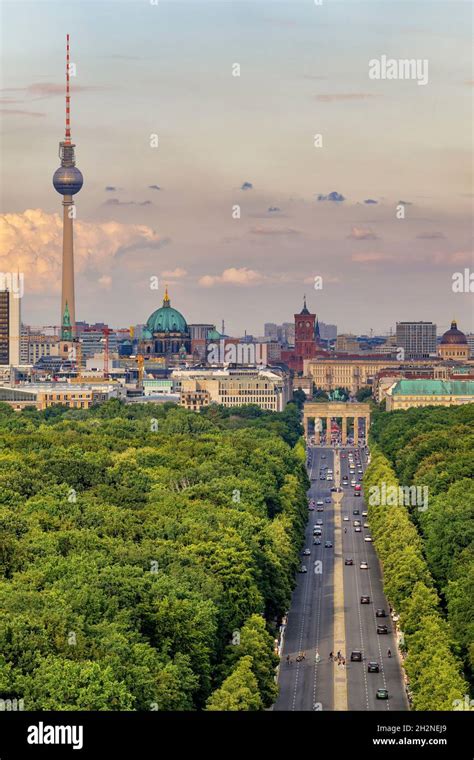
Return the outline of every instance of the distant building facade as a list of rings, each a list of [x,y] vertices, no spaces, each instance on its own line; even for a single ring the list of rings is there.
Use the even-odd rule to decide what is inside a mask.
[[[403,348],[404,354],[404,359],[419,359],[427,358],[437,354],[436,333],[436,323],[419,321],[417,322],[407,322],[398,322],[396,325],[396,335],[397,347]]]
[[[386,411],[405,410],[412,407],[441,406],[450,406],[474,403],[474,381],[410,380],[399,380],[391,386],[386,393]]]

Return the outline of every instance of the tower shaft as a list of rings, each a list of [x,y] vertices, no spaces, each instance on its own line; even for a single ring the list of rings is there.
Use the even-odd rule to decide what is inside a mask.
[[[69,311],[72,334],[75,338],[75,298],[74,275],[73,223],[73,212],[74,202],[72,195],[65,195],[63,201],[63,238],[62,261],[62,288],[61,311],[61,325],[67,304]]]

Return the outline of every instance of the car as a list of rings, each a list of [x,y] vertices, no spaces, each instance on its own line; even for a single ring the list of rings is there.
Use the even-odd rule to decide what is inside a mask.
[[[376,611],[376,617],[386,617],[386,613],[384,608],[377,608]]]
[[[362,515],[363,517],[367,517],[368,515],[368,513],[365,509],[363,512],[362,510]]]
[[[333,546],[332,541],[325,541],[325,548],[332,548]]]
[[[315,538],[313,541],[313,545],[321,545],[321,539],[319,538]]]
[[[363,479],[363,477],[361,476],[360,477],[359,475],[358,480],[360,483]]]
[[[322,505],[321,507],[321,505],[316,508],[317,513],[318,512],[324,512],[324,509]]]
[[[325,475],[321,475],[320,477],[320,481],[325,481],[326,479]],[[316,480],[316,478],[312,478],[312,480]]]
[[[368,563],[364,561],[363,560],[360,564],[360,569],[368,569]]]
[[[361,528],[360,526],[356,526],[354,529],[355,532],[359,533],[361,532]]]
[[[353,526],[356,527],[361,525],[360,521],[358,520],[354,520],[353,522]]]
[[[368,670],[369,674],[371,672],[378,673],[379,671],[379,667],[378,662],[374,661],[369,661],[368,666]]]
[[[309,556],[311,553],[310,549],[308,548],[307,548],[301,553],[305,556]]]
[[[326,458],[326,454],[322,453],[324,454],[321,454],[321,458],[324,459]]]
[[[353,495],[355,496],[353,497],[360,497],[361,495],[361,493],[357,491],[355,491]]]
[[[338,489],[336,486],[332,486],[334,487],[331,487],[330,491],[332,492],[336,492],[342,489]]]
[[[345,558],[345,565],[348,566],[353,566],[354,563],[352,558]]]
[[[366,522],[364,522],[363,526],[366,530],[367,529],[369,528],[369,524]]]
[[[349,518],[346,514],[343,518],[344,523],[345,522],[349,521]]]
[[[379,699],[388,699],[389,697],[388,690],[385,688],[378,688],[376,692],[376,698]]]
[[[328,480],[326,481],[333,481],[333,479],[332,475],[328,475],[326,479]]]
[[[351,653],[350,658],[351,662],[362,661],[362,652],[359,650],[353,650]]]
[[[360,513],[360,511],[356,508],[354,509],[353,510],[353,515],[359,515]]]
[[[314,511],[315,509],[316,508],[312,505],[309,505],[308,508],[309,511]]]
[[[307,573],[307,567],[305,565],[301,565],[300,569],[299,570],[300,573]]]
[[[388,634],[388,626],[385,624],[377,624],[376,629],[377,634]]]
[[[360,603],[363,604],[370,604],[370,596],[368,595],[361,595],[360,599]]]
[[[316,537],[321,537],[322,533],[321,528],[315,528],[313,531],[313,536]]]
[[[316,503],[318,507],[323,505],[323,501],[322,499],[318,499]]]
[[[331,502],[331,498],[330,497],[326,497],[325,499],[325,503],[328,504],[332,503]]]
[[[372,542],[372,537],[370,535],[366,535],[368,536],[365,536],[364,540],[367,542]]]
[[[351,485],[351,487],[355,487],[356,483],[356,480],[354,479],[352,479],[350,483]]]

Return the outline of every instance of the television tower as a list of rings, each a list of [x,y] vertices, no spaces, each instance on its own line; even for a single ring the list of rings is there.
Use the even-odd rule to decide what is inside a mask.
[[[83,177],[81,172],[75,165],[75,145],[71,141],[70,116],[70,68],[69,45],[69,33],[66,37],[66,108],[65,139],[59,145],[59,156],[62,165],[53,174],[53,185],[57,192],[63,196],[63,238],[62,263],[61,335],[62,340],[69,341],[75,337],[75,303],[74,270],[73,233],[74,203],[73,196],[81,190],[83,183]]]

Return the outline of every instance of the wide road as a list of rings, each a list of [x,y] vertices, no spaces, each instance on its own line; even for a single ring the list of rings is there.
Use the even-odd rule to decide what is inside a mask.
[[[383,592],[380,567],[373,544],[364,540],[371,533],[361,512],[367,510],[363,496],[355,497],[355,488],[349,484],[354,477],[359,484],[358,457],[363,470],[366,465],[365,454],[347,448],[337,452],[332,448],[310,447],[308,456],[311,487],[307,497],[323,501],[323,511],[310,511],[303,548],[311,550],[311,556],[301,556],[301,563],[307,567],[307,573],[299,573],[288,617],[279,675],[280,692],[273,709],[279,711],[340,710],[375,710],[384,711],[408,709],[388,604]],[[321,545],[313,545],[313,528],[318,520],[323,520]],[[329,660],[329,652],[341,652],[347,661],[344,667]],[[376,700],[377,688],[388,688],[389,700]],[[361,650],[363,662],[350,662],[352,650]],[[342,496],[331,494],[330,488],[341,480]],[[334,481],[320,480],[321,474],[326,474],[325,467],[333,471]],[[377,623],[387,624],[389,634],[376,634]],[[368,673],[368,661],[377,661],[379,673]],[[376,608],[384,608],[388,617],[376,618]],[[370,604],[360,604],[360,596],[369,594]],[[355,532],[354,519],[361,522],[361,533]],[[349,452],[353,455],[354,471],[349,470]],[[353,565],[344,565],[345,558],[353,559]],[[343,476],[348,476],[349,486],[343,485]],[[324,547],[327,540],[332,542],[333,548]],[[368,569],[360,568],[361,562],[367,562]],[[306,657],[299,662],[295,659],[301,654]],[[389,648],[393,654],[390,659],[387,654]],[[359,511],[360,515],[353,515],[354,509]],[[325,501],[333,496],[331,503]],[[287,664],[287,655],[292,662]]]

